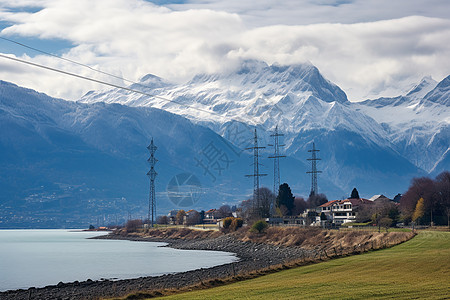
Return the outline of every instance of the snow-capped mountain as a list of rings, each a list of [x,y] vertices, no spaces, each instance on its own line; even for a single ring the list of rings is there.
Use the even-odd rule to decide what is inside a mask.
[[[116,90],[90,93],[81,98],[81,102],[89,103],[102,102],[111,103],[116,102],[132,106],[144,106],[157,107],[185,117],[195,122],[209,127],[240,148],[244,148],[251,139],[251,131],[247,130],[246,139],[236,139],[234,133],[238,127],[241,132],[247,126],[255,126],[259,129],[265,145],[270,144],[270,135],[276,127],[284,134],[285,153],[302,161],[306,161],[308,148],[314,139],[322,150],[324,178],[329,179],[344,190],[349,190],[354,186],[367,187],[367,193],[375,192],[392,193],[397,189],[404,189],[412,176],[420,174],[420,170],[401,155],[389,138],[389,133],[382,123],[358,107],[349,102],[344,92],[321,75],[317,68],[309,64],[287,66],[271,65],[258,61],[245,61],[239,69],[222,74],[198,75],[185,84],[177,85],[173,84],[158,88],[134,86],[148,95],[142,95]],[[428,87],[420,87],[413,93],[418,100]],[[388,182],[392,182],[394,176],[397,183],[396,189],[392,184],[388,189]],[[380,186],[373,186],[375,175]],[[153,94],[158,97],[148,97]]]
[[[276,65],[269,66],[261,61],[245,61],[239,70],[223,74],[207,75],[198,75],[184,85],[167,85],[156,88],[152,86],[146,87],[144,81],[132,86],[136,89],[157,97],[151,97],[117,89],[99,92],[90,92],[81,98],[79,102],[88,103],[102,102],[109,103],[119,103],[130,106],[142,106],[157,107],[188,118],[195,122],[208,126],[223,136],[228,136],[229,124],[237,122],[257,126],[266,131],[273,131],[276,127],[286,135],[286,143],[289,148],[293,140],[300,131],[325,129],[332,130],[338,127],[354,132],[364,132],[364,138],[377,143],[386,145],[384,129],[371,118],[350,108],[346,95],[340,88],[322,77],[317,68],[309,64],[284,67]]]
[[[145,217],[148,204],[149,181],[146,175],[149,167],[146,163],[149,154],[146,147],[152,137],[158,148],[156,170],[158,174],[156,185],[158,213],[163,214],[174,208],[210,209],[219,207],[223,203],[236,204],[252,194],[252,180],[244,177],[250,170],[251,155],[241,151],[208,128],[193,123],[183,117],[150,107],[131,107],[118,104],[93,103],[85,104],[56,99],[0,80],[0,126],[2,130],[0,137],[0,227],[13,227],[30,225],[44,227],[77,227],[90,225],[82,222],[97,223],[99,217],[107,223],[124,222],[128,213],[135,217]],[[307,190],[306,164],[291,157],[282,162],[284,176],[291,178],[290,182],[297,191]],[[341,194],[341,190],[328,181],[322,180],[322,188],[332,194]],[[263,157],[261,162],[268,166],[271,160]],[[183,184],[183,177],[189,184]]]
[[[386,137],[393,145],[395,150],[419,167],[430,173],[436,173],[449,169],[450,165],[443,163],[449,151],[450,131],[450,75],[439,83],[426,76],[421,82],[405,95],[393,98],[383,98],[351,104],[355,109],[370,116],[382,125],[386,131]]]
[[[289,120],[297,119],[296,124],[278,124],[285,131],[292,131],[299,122],[298,116],[307,113],[312,104],[307,103],[308,98],[312,101],[317,100],[327,103],[348,103],[345,93],[338,87],[322,77],[317,68],[311,65],[296,65],[288,67],[283,67],[275,65],[269,66],[263,62],[255,61],[245,61],[239,70],[223,74],[205,75],[198,75],[186,84],[161,86],[156,88],[152,85],[146,87],[145,81],[146,75],[141,82],[132,86],[136,89],[158,97],[151,97],[120,90],[115,90],[100,92],[91,92],[81,98],[80,102],[91,103],[95,102],[120,103],[131,106],[150,106],[159,108],[188,117],[199,122],[205,122],[222,123],[234,120],[240,120],[257,125],[268,123],[284,123],[275,121],[279,116]],[[321,109],[325,111],[330,110],[333,106],[328,106]],[[283,107],[290,108],[283,111]],[[166,102],[163,98],[171,100]]]
[[[403,96],[350,103],[341,89],[323,77],[316,67],[309,64],[288,66],[270,65],[257,61],[245,61],[239,69],[220,74],[198,75],[185,84],[175,84],[150,74],[128,87],[138,92],[115,89],[89,92],[75,103],[53,98],[4,82],[0,82],[0,124],[3,132],[0,138],[0,188],[6,192],[0,198],[0,210],[13,205],[26,211],[52,209],[61,214],[76,213],[87,214],[82,208],[89,207],[98,214],[111,215],[118,211],[145,212],[148,190],[147,169],[145,148],[153,136],[157,144],[159,208],[164,211],[182,205],[168,195],[174,181],[193,173],[195,186],[201,186],[202,199],[188,204],[189,208],[208,209],[224,203],[236,203],[252,194],[252,181],[243,175],[252,173],[252,156],[245,148],[252,146],[254,127],[258,130],[259,146],[266,146],[261,155],[261,172],[269,174],[260,181],[263,186],[272,187],[273,163],[268,157],[273,153],[271,135],[276,128],[283,134],[281,150],[287,157],[280,160],[281,181],[289,183],[295,195],[308,196],[311,178],[305,173],[309,168],[307,160],[313,141],[319,150],[319,192],[325,192],[331,200],[346,197],[355,186],[364,198],[375,194],[394,195],[405,191],[413,177],[450,169],[449,77],[438,83],[427,77]]]

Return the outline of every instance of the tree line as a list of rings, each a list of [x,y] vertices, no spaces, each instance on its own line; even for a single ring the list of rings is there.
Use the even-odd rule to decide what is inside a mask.
[[[400,203],[400,208],[402,215],[403,221],[407,224],[413,221],[417,224],[426,225],[430,224],[441,225],[449,225],[450,221],[450,171],[445,171],[441,173],[434,179],[426,177],[415,178],[413,179],[409,188],[401,198]]]

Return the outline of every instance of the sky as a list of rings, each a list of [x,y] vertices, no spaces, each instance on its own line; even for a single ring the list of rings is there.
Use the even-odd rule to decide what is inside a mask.
[[[0,37],[4,37],[133,81],[151,73],[173,82],[184,83],[197,74],[233,71],[243,59],[258,59],[270,64],[288,65],[308,62],[316,66],[324,77],[341,87],[352,101],[394,96],[404,93],[424,77],[430,75],[438,82],[450,74],[450,0],[261,0],[257,1],[231,0],[224,1],[212,0],[173,1],[113,0],[0,0]],[[76,100],[88,91],[108,88],[95,83],[26,65],[0,57],[0,79],[68,100]],[[89,69],[0,39],[0,53],[115,84],[125,85],[130,84]]]

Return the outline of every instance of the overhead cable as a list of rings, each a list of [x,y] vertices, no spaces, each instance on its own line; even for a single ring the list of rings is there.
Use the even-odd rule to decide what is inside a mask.
[[[11,39],[3,37],[0,36],[0,39],[13,43],[40,53],[53,57],[72,63],[89,69],[96,72],[122,80],[126,82],[127,82],[140,85],[144,87],[149,87],[145,85],[135,81],[123,78],[123,77],[112,74],[92,67],[86,64],[81,63],[71,59],[65,58],[61,56],[53,54],[43,50],[39,49]]]
[[[218,116],[223,117],[222,115],[217,113],[213,111],[191,106],[174,100],[165,98],[160,96],[154,95],[134,89],[127,87],[122,86],[104,81],[80,75],[55,68],[47,66],[17,58],[0,54],[0,57],[8,59],[14,61],[48,70],[79,78],[90,81],[109,86],[120,89],[125,90],[132,92],[159,99],[170,103],[174,103],[188,108],[207,113]]]

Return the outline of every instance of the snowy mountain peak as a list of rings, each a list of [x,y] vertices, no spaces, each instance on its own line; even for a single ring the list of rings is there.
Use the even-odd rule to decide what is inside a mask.
[[[431,76],[426,76],[406,94],[406,96],[415,99],[423,98],[426,94],[436,87],[437,83]]]
[[[450,75],[449,75],[440,82],[439,82],[435,88],[425,95],[425,96],[419,105],[423,105],[427,106],[435,104],[440,104],[445,106],[450,107]]]
[[[166,88],[172,86],[173,84],[165,80],[164,79],[152,74],[147,74],[140,79],[139,82],[131,85],[130,88],[134,89],[141,90],[149,91],[157,89]]]
[[[331,102],[348,103],[347,95],[337,86],[324,78],[316,67],[308,63],[283,66],[278,64],[269,65],[264,62],[255,60],[244,60],[238,69],[224,74],[200,75],[196,76],[187,84],[191,86],[196,86],[215,83],[215,87],[232,90],[251,90],[264,95],[264,97],[273,97],[279,95],[295,94],[299,96],[306,93],[317,98],[327,102]]]

